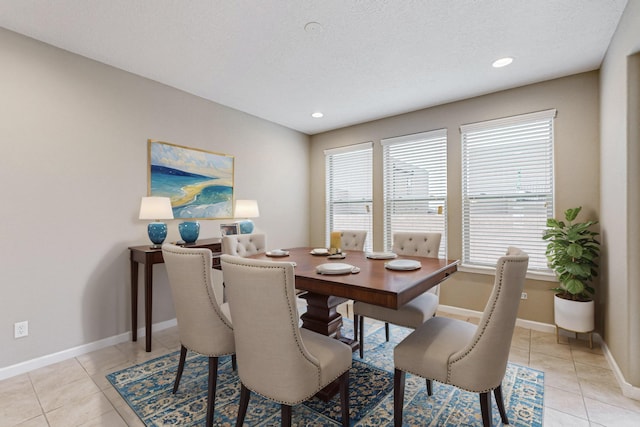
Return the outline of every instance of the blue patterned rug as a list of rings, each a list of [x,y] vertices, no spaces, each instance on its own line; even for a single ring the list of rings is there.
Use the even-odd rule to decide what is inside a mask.
[[[201,426],[205,421],[208,368],[207,358],[189,352],[178,392],[173,396],[172,389],[178,363],[179,351],[106,375],[108,379],[146,426]],[[393,426],[393,347],[412,331],[392,326],[390,343],[384,340],[384,328],[368,326],[367,330],[365,359],[361,361],[355,352],[350,377],[350,417],[352,426]],[[404,426],[482,426],[478,395],[436,382],[433,383],[433,396],[427,396],[425,380],[408,374],[406,378],[405,393]],[[541,427],[543,418],[543,372],[509,363],[502,388],[510,425],[517,427]],[[230,358],[222,358],[219,367],[214,422],[215,426],[234,426],[236,420],[240,390],[237,373],[231,369]],[[315,398],[293,408],[293,424],[297,426],[340,426],[340,411],[338,395],[328,402]],[[280,406],[252,393],[244,425],[263,427],[280,425]],[[501,425],[498,409],[492,399],[493,425]],[[343,330],[344,336],[353,336],[352,323],[346,318]]]

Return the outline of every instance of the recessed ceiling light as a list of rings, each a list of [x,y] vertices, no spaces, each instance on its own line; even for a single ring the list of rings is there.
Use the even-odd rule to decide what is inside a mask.
[[[323,27],[320,23],[316,22],[308,22],[304,27],[305,31],[308,33],[319,33],[323,31]]]
[[[512,63],[513,62],[513,58],[511,57],[504,57],[493,62],[492,65],[495,68],[499,68],[504,67]]]
[[[323,117],[323,113],[321,112],[315,112],[310,115],[314,118],[321,118]]]

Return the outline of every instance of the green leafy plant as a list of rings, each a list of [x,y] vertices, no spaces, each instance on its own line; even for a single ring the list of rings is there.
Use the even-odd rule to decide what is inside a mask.
[[[549,242],[546,251],[547,263],[554,271],[560,283],[560,287],[552,289],[564,298],[581,301],[589,300],[593,297],[594,289],[591,285],[593,278],[597,276],[597,260],[600,248],[600,244],[596,237],[600,234],[589,229],[599,221],[590,221],[579,223],[573,223],[582,208],[567,209],[564,214],[566,222],[551,218],[547,220],[547,229],[542,237]]]

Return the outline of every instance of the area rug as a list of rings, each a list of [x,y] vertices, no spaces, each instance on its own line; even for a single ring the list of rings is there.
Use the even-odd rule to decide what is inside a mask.
[[[179,352],[175,352],[110,374],[107,378],[146,426],[202,426],[205,422],[208,368],[208,358],[189,352],[178,392],[174,395],[172,389],[178,364]],[[364,361],[355,352],[350,375],[350,426],[393,426],[393,347],[412,331],[392,326],[390,343],[385,341],[384,328],[368,326]],[[482,426],[478,395],[434,382],[432,396],[427,396],[425,379],[408,374],[406,378],[405,393],[404,426]],[[544,378],[543,372],[509,363],[502,388],[510,425],[518,427],[542,427]],[[220,360],[214,419],[215,426],[234,426],[237,415],[240,387],[236,371],[232,371],[229,357]],[[293,424],[297,426],[335,426],[341,424],[339,400],[337,395],[329,402],[314,398],[293,408]],[[245,426],[280,426],[280,406],[252,392],[245,422]],[[352,323],[346,318],[342,334],[353,337]],[[498,410],[493,401],[493,425],[501,425]]]

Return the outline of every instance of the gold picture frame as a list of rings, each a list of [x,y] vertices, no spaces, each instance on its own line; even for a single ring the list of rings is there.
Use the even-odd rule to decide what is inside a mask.
[[[148,196],[170,197],[175,219],[226,219],[233,218],[234,182],[234,156],[148,139]]]

